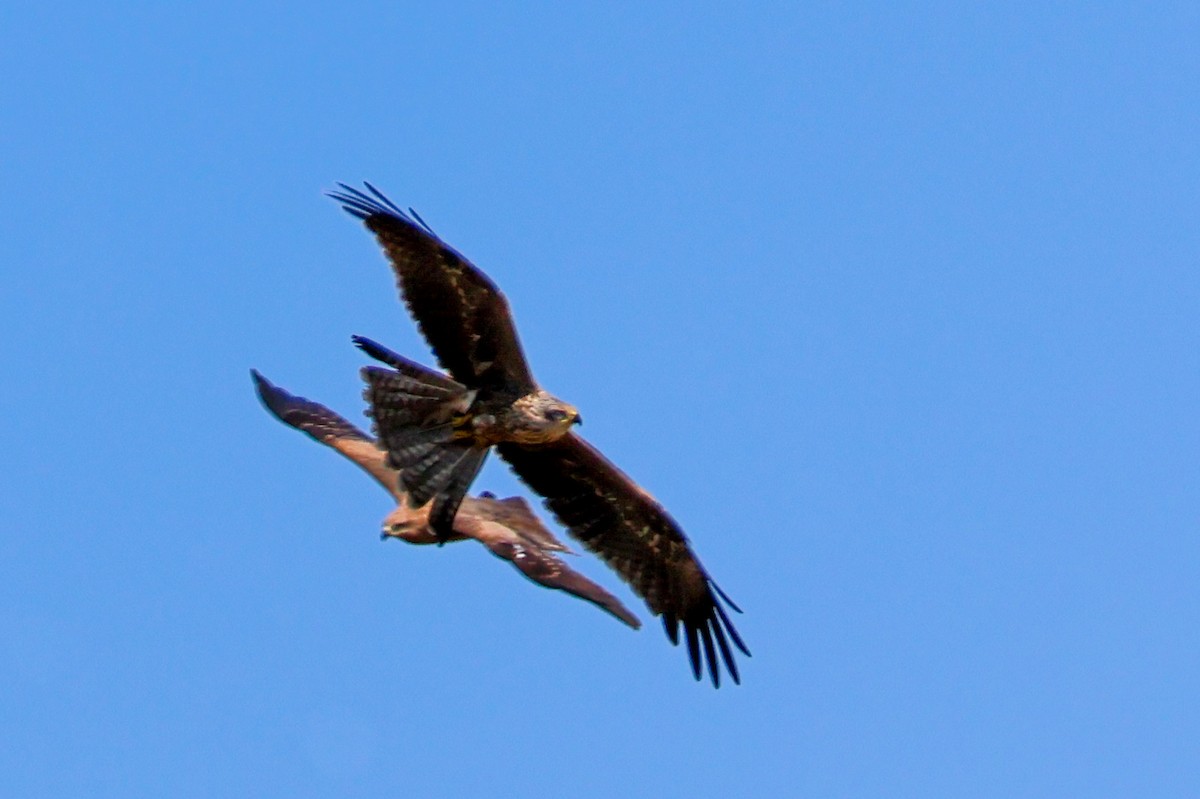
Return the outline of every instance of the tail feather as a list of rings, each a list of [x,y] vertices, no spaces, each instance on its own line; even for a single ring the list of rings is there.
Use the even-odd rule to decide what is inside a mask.
[[[430,513],[428,524],[441,541],[448,539],[452,531],[454,518],[468,489],[478,474],[487,456],[488,450],[473,446],[457,463],[441,496],[435,501]]]
[[[424,428],[412,426],[386,430],[381,436],[381,440],[388,451],[390,465],[397,469],[404,470],[415,467],[439,448],[453,440],[454,433],[452,425],[442,425],[434,428]]]
[[[401,479],[410,495],[410,504],[415,507],[422,506],[435,497],[445,492],[458,465],[475,448],[466,444],[438,446],[417,465],[403,471]]]
[[[374,419],[377,435],[386,436],[388,432],[414,426],[425,428],[437,427],[448,424],[456,414],[466,412],[473,395],[464,389],[454,390],[423,382],[413,377],[377,367],[364,367],[360,373],[367,385],[363,395],[370,407],[368,414]]]
[[[410,506],[419,507],[427,502],[432,495],[428,490],[428,484],[430,480],[429,473],[436,468],[439,461],[447,455],[446,447],[434,444],[426,446],[418,457],[414,457],[410,464],[401,470],[401,479],[404,490],[410,494]]]
[[[448,377],[410,361],[368,339],[354,337],[355,344],[373,357],[393,367],[396,371],[375,366],[363,367],[361,374],[367,385],[363,395],[370,405],[367,413],[374,421],[374,429],[387,452],[389,464],[400,471],[400,481],[411,507],[421,507],[433,500],[428,523],[442,541],[449,537],[457,510],[485,460],[488,449],[475,446],[470,437],[457,438],[457,419],[470,409],[475,393]]]
[[[449,376],[408,359],[372,340],[361,336],[352,336],[352,342],[370,356],[392,367],[401,373],[416,379],[425,384],[442,387],[453,393],[466,391],[466,387]]]
[[[389,395],[395,394],[401,397],[416,397],[432,399],[443,399],[460,396],[464,392],[424,382],[418,378],[408,375],[383,369],[379,367],[365,367],[365,370],[376,373],[375,381],[378,385],[378,390],[383,393]]]

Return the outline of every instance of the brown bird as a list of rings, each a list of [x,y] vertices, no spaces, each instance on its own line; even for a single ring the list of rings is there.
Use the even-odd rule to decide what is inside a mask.
[[[555,553],[574,553],[545,528],[522,498],[497,499],[486,493],[477,497],[466,497],[454,520],[450,540],[474,539],[486,546],[494,555],[510,562],[528,578],[548,588],[561,590],[594,604],[635,629],[642,624],[616,597],[566,564]],[[400,472],[388,465],[386,452],[369,436],[342,417],[323,405],[291,394],[271,383],[253,369],[252,375],[259,398],[268,411],[281,421],[340,453],[373,477],[394,499],[398,506],[384,518],[382,535],[417,544],[433,544],[439,539],[428,526],[429,507],[412,508],[400,487]]]
[[[366,367],[363,372],[375,427],[394,467],[403,469],[404,484],[414,501],[433,500],[430,525],[444,531],[488,451],[493,446],[575,537],[616,571],[663,621],[669,639],[677,645],[682,623],[693,673],[698,681],[705,664],[715,687],[719,685],[722,661],[735,683],[741,681],[730,644],[750,655],[720,602],[741,611],[715,584],[693,553],[683,532],[658,502],[570,428],[580,421],[578,410],[546,393],[534,379],[523,353],[505,297],[484,273],[437,237],[415,212],[405,213],[368,183],[364,192],[340,183],[341,191],[329,194],[373,232],[391,263],[403,299],[447,375],[425,368],[365,338],[353,339],[366,353],[394,368]]]

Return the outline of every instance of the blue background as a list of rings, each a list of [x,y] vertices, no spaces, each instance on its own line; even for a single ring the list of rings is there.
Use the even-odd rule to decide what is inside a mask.
[[[999,3],[666,5],[337,4],[68,4],[0,10],[0,198],[3,454],[0,506],[0,793],[7,796],[1105,796],[1195,796],[1200,789],[1199,467],[1200,15],[1194,4]],[[247,369],[360,420],[358,332],[429,362],[373,241],[320,192],[366,178],[410,206],[505,288],[539,380],[584,411],[587,436],[666,504],[721,584],[747,611],[737,623],[753,652],[738,688],[698,686],[643,606],[594,558],[578,561],[649,623],[636,634],[585,604],[536,588],[474,544],[423,550],[376,537],[389,500],[352,466],[269,418],[254,400]],[[498,460],[476,484],[504,494],[523,490]]]

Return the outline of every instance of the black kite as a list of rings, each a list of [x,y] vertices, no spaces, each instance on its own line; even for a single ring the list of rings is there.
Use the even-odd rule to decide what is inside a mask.
[[[505,297],[484,273],[435,235],[414,211],[407,214],[367,183],[367,193],[340,183],[342,191],[330,194],[375,234],[392,266],[404,301],[448,376],[419,365],[367,339],[355,337],[355,344],[397,371],[367,366],[363,372],[376,429],[393,465],[401,470],[412,499],[433,500],[431,527],[443,530],[492,445],[575,537],[616,571],[663,621],[669,640],[678,645],[681,622],[694,675],[699,680],[705,663],[714,686],[719,686],[721,661],[735,682],[741,681],[730,644],[750,655],[720,602],[739,610],[711,579],[693,553],[683,532],[658,502],[570,428],[580,419],[577,410],[540,389],[526,362]]]

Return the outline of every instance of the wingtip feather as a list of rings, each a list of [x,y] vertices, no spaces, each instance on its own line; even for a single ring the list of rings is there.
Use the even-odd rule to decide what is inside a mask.
[[[699,640],[696,626],[685,624],[688,653],[694,677],[696,681],[700,681],[702,677],[702,671],[700,659]]]
[[[741,615],[743,612],[741,608],[721,589],[719,585],[709,578],[708,582],[718,596],[732,609]]]
[[[346,212],[359,219],[365,221],[378,215],[393,217],[409,224],[414,224],[413,219],[372,184],[364,180],[367,192],[342,182],[336,183],[341,191],[328,191],[324,194],[339,203]],[[429,228],[421,223],[426,230]]]
[[[740,685],[740,675],[732,652],[726,639],[725,633],[720,623],[715,623],[712,626],[724,663],[734,683]]]
[[[401,209],[372,184],[364,179],[364,185],[380,204],[401,218],[406,218],[405,212]]]
[[[724,626],[730,637],[739,650],[748,657],[752,656],[724,610],[719,604],[714,603],[714,607],[720,618],[720,621]]]
[[[250,369],[257,396],[262,405],[273,415],[282,421],[288,409],[288,403],[295,399],[293,395],[273,384],[255,369]]]
[[[662,620],[665,632],[672,645],[678,646],[679,640],[678,620],[672,613],[663,613]]]
[[[714,688],[720,688],[720,666],[716,659],[716,654],[713,641],[711,629],[709,624],[705,624],[699,628],[704,649],[705,660],[707,664],[711,680]]]

